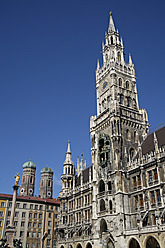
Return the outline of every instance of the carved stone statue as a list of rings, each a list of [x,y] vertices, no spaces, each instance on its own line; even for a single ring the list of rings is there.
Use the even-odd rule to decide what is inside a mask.
[[[15,176],[15,186],[19,186],[18,185],[20,177],[18,172]]]

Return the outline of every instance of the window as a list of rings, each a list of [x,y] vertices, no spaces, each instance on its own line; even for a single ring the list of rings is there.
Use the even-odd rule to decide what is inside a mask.
[[[48,226],[51,226],[51,221],[48,221]]]
[[[37,248],[40,248],[40,244],[38,242],[37,244]]]
[[[148,174],[148,179],[150,183],[152,180],[152,171],[149,171]]]
[[[37,224],[35,221],[33,224],[34,229],[35,227],[36,229]]]
[[[18,223],[18,221],[14,221],[14,226],[16,227]]]
[[[15,212],[15,217],[18,217],[19,213],[20,212]]]
[[[137,186],[136,177],[135,175],[132,179],[133,179],[133,187],[136,187]]]
[[[0,211],[0,217],[3,217],[3,211]],[[9,211],[11,215],[11,212],[9,210],[8,215],[9,216],[10,216],[9,213]]]
[[[0,220],[0,227],[2,227],[2,220]]]
[[[124,97],[121,93],[120,96],[120,104],[122,104],[123,106],[124,102]]]
[[[11,211],[8,211],[8,216],[11,216]],[[2,211],[2,213],[3,213],[3,212]],[[0,216],[1,216],[1,215],[0,214]]]
[[[32,218],[32,213],[29,213],[29,218]]]
[[[142,185],[141,184],[141,176],[139,175],[137,176],[138,186]]]
[[[28,227],[32,227],[32,222],[29,222],[28,225]]]
[[[20,204],[21,203],[17,203],[16,206],[16,208],[19,208]]]
[[[41,204],[39,208],[41,211],[43,208],[43,206]]]
[[[38,223],[38,228],[41,228],[41,223]]]
[[[12,202],[9,202],[9,208],[13,207],[12,206]]]
[[[34,213],[34,218],[37,218],[37,213]]]
[[[105,209],[105,202],[102,198],[100,201],[100,211],[104,211]]]
[[[139,196],[140,206],[143,206],[143,195],[141,193]]]
[[[23,237],[23,231],[20,231],[20,237]]]
[[[21,222],[21,227],[24,227],[25,222]]]
[[[55,218],[58,218],[58,216],[59,215],[55,214]]]
[[[36,234],[35,232],[32,232],[32,237],[35,238]]]
[[[161,190],[156,190],[156,194],[157,202],[161,202],[160,191]]]
[[[23,204],[23,209],[26,209],[27,204]]]
[[[5,207],[5,202],[1,202],[1,207]]]
[[[35,210],[39,209],[38,208],[38,205],[35,205]]]
[[[26,245],[26,248],[30,248],[30,246],[28,242]]]
[[[122,87],[122,80],[123,79],[119,78],[119,86]]]
[[[56,211],[58,211],[58,206],[55,207]]]
[[[39,231],[37,234],[38,239],[39,238],[41,237],[41,233]]]
[[[52,234],[51,233],[51,229],[48,229],[48,235]]]
[[[30,204],[30,209],[33,209],[33,204]]]
[[[118,54],[118,62],[121,62],[121,55],[119,51]]]
[[[129,89],[129,83],[130,82],[126,81],[126,89]]]
[[[150,193],[151,199],[151,203],[154,204],[155,204],[155,195],[154,191],[151,191]]]
[[[49,218],[51,218],[51,213],[49,213]]]
[[[47,244],[49,247],[50,243],[50,239],[47,239]]]
[[[158,180],[157,168],[153,170],[154,174],[154,180]]]
[[[40,212],[39,216],[40,220],[42,218],[42,214]]]
[[[51,206],[51,210],[53,210],[53,208],[55,207]]]
[[[27,232],[27,237],[30,237],[30,232]]]
[[[130,107],[132,106],[132,101],[130,97],[127,97],[127,106]]]
[[[32,246],[30,247],[35,248],[35,243],[32,243]]]
[[[25,218],[26,214],[25,212],[22,212],[22,218]]]
[[[10,223],[10,221],[7,221],[6,224],[7,227]],[[14,225],[15,225],[15,224],[14,223]]]

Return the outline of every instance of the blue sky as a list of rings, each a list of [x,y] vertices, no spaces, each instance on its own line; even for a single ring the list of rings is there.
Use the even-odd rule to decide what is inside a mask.
[[[57,197],[61,189],[60,180],[68,140],[71,140],[72,159],[76,165],[77,157],[83,152],[88,164],[91,164],[89,126],[90,115],[96,114],[95,73],[97,59],[102,59],[101,52],[101,44],[108,27],[110,9],[112,12],[115,25],[123,39],[127,62],[130,51],[135,65],[140,108],[146,108],[148,112],[150,125],[154,128],[165,122],[164,108],[165,104],[165,82],[164,77],[165,59],[165,50],[164,46],[165,36],[165,14],[165,1],[140,1],[121,0],[117,1],[105,0],[100,1],[96,0],[65,0],[61,1],[51,0],[11,0],[5,1],[0,0],[0,112],[1,116],[0,131],[0,158],[1,170],[0,193],[12,193],[12,186],[14,182],[14,175],[18,172],[22,175],[22,164],[30,159],[37,165],[36,178],[36,187],[35,194],[38,196],[40,176],[40,170],[48,164],[54,171],[54,197]]]

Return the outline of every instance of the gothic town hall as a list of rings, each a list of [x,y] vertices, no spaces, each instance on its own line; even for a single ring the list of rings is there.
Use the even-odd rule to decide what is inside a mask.
[[[139,108],[136,84],[135,68],[130,53],[128,65],[125,61],[123,43],[118,31],[115,27],[111,12],[108,31],[105,35],[105,41],[102,45],[103,65],[97,62],[96,77],[97,107],[97,115],[91,116],[90,121],[91,148],[92,166],[88,167],[82,155],[81,160],[77,162],[77,168],[75,172],[71,156],[70,140],[67,147],[66,158],[63,165],[63,173],[61,177],[62,183],[62,190],[59,196],[61,203],[57,233],[58,237],[58,248],[165,248],[165,127],[162,128],[150,134],[147,114],[146,110]]]

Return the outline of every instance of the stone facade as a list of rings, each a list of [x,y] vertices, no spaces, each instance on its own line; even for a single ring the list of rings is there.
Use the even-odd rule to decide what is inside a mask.
[[[42,199],[38,197],[33,197],[17,196],[16,203],[14,222],[15,232],[14,239],[20,239],[22,243],[22,247],[31,248],[38,248],[47,247],[54,248],[56,243],[56,239],[55,230],[57,225],[58,219],[58,214],[60,203],[57,199]],[[12,195],[4,194],[0,194],[0,202],[5,202],[4,209],[3,227],[2,234],[2,238],[5,238],[5,233],[10,223],[10,219],[12,204]],[[44,242],[42,242],[42,237],[46,231],[48,235]]]
[[[102,44],[103,64],[101,68],[98,60],[96,72],[97,115],[91,116],[90,123],[91,145],[92,166],[86,168],[86,163],[81,156],[81,161],[77,163],[77,171],[73,172],[73,164],[71,159],[70,142],[64,164],[64,169],[61,178],[63,185],[59,198],[61,202],[58,231],[58,248],[81,248],[102,247],[121,248],[125,247],[132,248],[165,248],[165,213],[164,209],[165,203],[165,127],[149,135],[149,127],[146,109],[139,109],[136,84],[135,68],[130,54],[128,64],[125,63],[123,42],[115,28],[111,12],[108,31],[105,35],[105,43]]]

